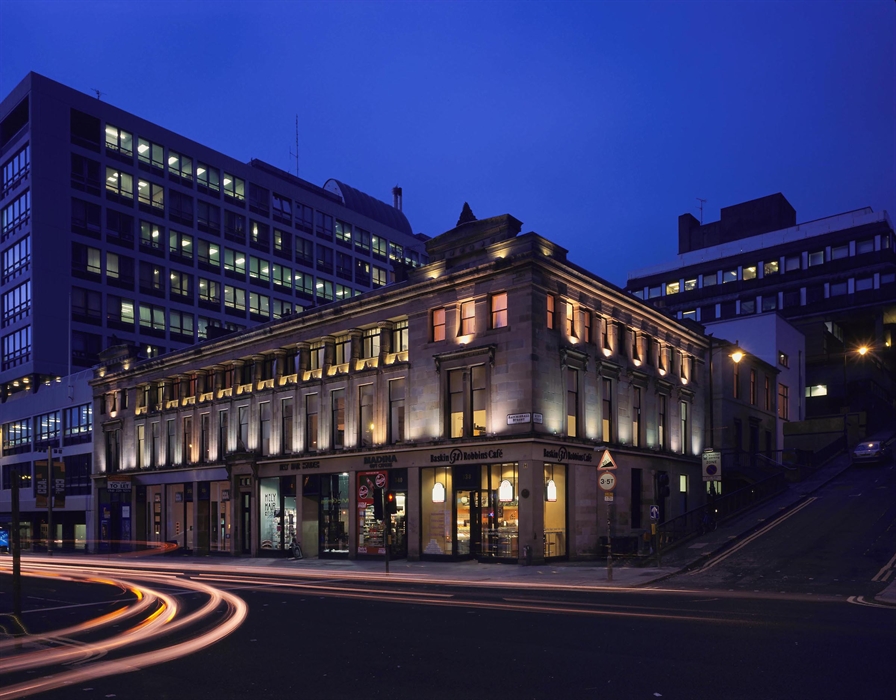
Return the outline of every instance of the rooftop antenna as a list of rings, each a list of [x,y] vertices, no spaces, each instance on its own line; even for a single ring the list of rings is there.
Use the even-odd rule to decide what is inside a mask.
[[[703,206],[707,201],[706,199],[702,199],[698,197],[696,199],[700,202],[699,211],[700,215],[699,217],[700,225],[703,225]]]
[[[99,89],[93,88],[92,89],[96,94],[97,99],[100,100],[102,95],[106,94],[102,92]]]
[[[298,116],[296,113],[295,124],[295,154],[290,151],[290,155],[294,155],[296,163],[296,177],[299,177],[299,141],[298,120]]]

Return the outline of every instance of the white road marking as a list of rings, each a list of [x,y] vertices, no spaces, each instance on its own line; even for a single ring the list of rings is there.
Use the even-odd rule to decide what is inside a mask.
[[[878,572],[872,579],[872,581],[886,580],[883,576],[889,576],[892,572],[893,567],[896,562],[896,554],[894,554],[887,564],[882,567]]]
[[[780,517],[751,535],[724,553],[712,559],[703,566],[695,571],[689,572],[689,575],[695,575],[703,572],[713,567],[763,535],[770,530],[794,515],[817,499],[817,497],[811,497],[788,513]]]

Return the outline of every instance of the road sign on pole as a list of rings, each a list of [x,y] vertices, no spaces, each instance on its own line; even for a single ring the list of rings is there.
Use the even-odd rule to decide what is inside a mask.
[[[598,483],[600,488],[605,491],[613,491],[616,484],[616,476],[611,472],[603,472],[599,474]]]
[[[702,470],[704,482],[721,480],[721,452],[713,450],[707,450],[702,453]]]
[[[653,521],[658,521],[659,517],[659,509],[658,505],[651,505],[650,508],[650,519]]]
[[[602,455],[598,464],[598,470],[610,470],[617,469],[617,466],[614,460],[609,451],[610,450],[605,449]]]

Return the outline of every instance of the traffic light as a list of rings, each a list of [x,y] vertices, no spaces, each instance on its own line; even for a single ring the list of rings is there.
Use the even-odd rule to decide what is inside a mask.
[[[396,494],[392,491],[388,491],[385,496],[385,513],[388,515],[392,515],[397,513],[397,509]]]
[[[384,520],[383,509],[383,489],[379,488],[375,488],[373,491],[373,502],[374,520]]]

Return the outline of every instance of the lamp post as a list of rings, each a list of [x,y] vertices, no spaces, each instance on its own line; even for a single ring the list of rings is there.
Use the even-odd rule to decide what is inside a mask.
[[[714,433],[715,429],[714,424],[715,402],[714,389],[714,366],[713,362],[714,350],[713,345],[714,337],[710,332],[709,337],[709,434],[709,449],[714,452],[715,444]],[[728,356],[738,365],[745,356],[745,353],[739,348],[738,341],[735,341],[734,349]],[[710,497],[714,498],[716,494],[715,482],[710,480]]]

